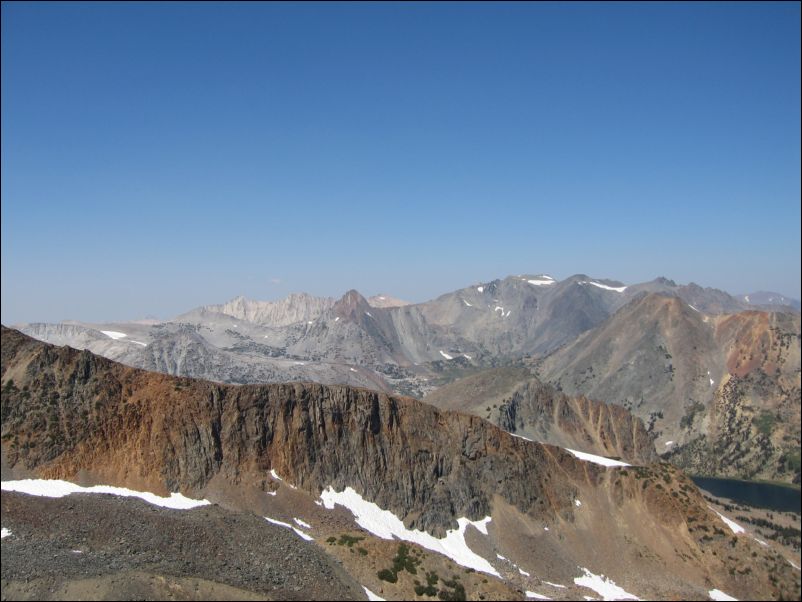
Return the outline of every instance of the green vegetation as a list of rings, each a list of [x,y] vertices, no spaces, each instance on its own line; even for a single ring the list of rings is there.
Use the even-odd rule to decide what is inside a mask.
[[[425,572],[426,583],[421,583],[418,579],[414,579],[414,590],[417,596],[436,597],[441,600],[467,600],[464,586],[459,581],[459,576],[454,574],[452,580],[442,580],[443,588],[439,589],[436,587],[441,580],[435,571]],[[409,547],[403,543],[398,546],[397,553],[393,560],[393,567],[380,570],[377,574],[378,578],[389,583],[396,583],[401,572],[406,571],[413,575],[418,575],[418,568],[421,564],[421,559],[411,555]],[[412,554],[419,555],[414,550]],[[487,584],[487,579],[482,581]]]
[[[770,436],[774,428],[777,421],[777,416],[770,412],[763,410],[757,417],[753,418],[753,425],[762,435]]]
[[[704,411],[705,407],[701,402],[692,401],[691,405],[686,409],[685,415],[681,418],[680,423],[680,428],[690,428],[694,421],[697,414]]]
[[[417,567],[420,563],[420,560],[409,556],[409,547],[404,544],[400,544],[398,548],[396,557],[393,560],[393,570],[397,573],[405,570],[413,575],[417,574]]]
[[[463,601],[467,599],[465,590],[463,585],[457,581],[458,576],[454,576],[454,579],[448,581],[444,580],[442,584],[451,589],[453,591],[448,591],[442,588],[438,594],[438,599],[446,601],[452,600],[459,601]]]
[[[427,585],[422,585],[416,580],[415,591],[417,595],[424,595],[432,597],[438,595],[438,589],[434,586],[438,583],[439,579],[438,575],[434,572],[426,572]]]
[[[351,536],[347,534],[342,534],[336,545],[345,545],[350,548],[355,544],[365,539],[364,537],[360,536]]]
[[[417,566],[421,563],[420,559],[409,556],[409,547],[402,543],[398,547],[396,556],[393,559],[393,566],[389,569],[383,569],[377,573],[378,577],[383,580],[393,583],[397,582],[398,574],[405,570],[413,575],[417,574]]]
[[[799,450],[788,452],[783,458],[789,469],[794,473],[799,472],[802,467],[802,460],[801,455]]]

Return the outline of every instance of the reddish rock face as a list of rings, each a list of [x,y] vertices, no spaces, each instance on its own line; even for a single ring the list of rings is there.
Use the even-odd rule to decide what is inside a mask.
[[[539,369],[544,380],[558,384],[570,395],[580,394],[629,407],[658,434],[658,451],[669,451],[672,462],[698,474],[799,482],[800,474],[792,459],[798,456],[800,436],[800,314],[787,312],[744,311],[733,315],[705,315],[680,299],[650,294],[625,306],[600,327],[541,361]],[[673,442],[670,450],[660,448],[668,441]]]
[[[23,465],[49,477],[68,478],[84,470],[125,484],[159,490],[200,489],[218,474],[232,481],[259,485],[272,468],[303,489],[315,493],[328,486],[353,486],[381,506],[409,519],[410,525],[439,532],[456,525],[454,516],[483,517],[489,512],[492,495],[500,495],[524,512],[569,513],[576,489],[569,483],[549,479],[554,470],[582,471],[573,457],[562,450],[517,439],[477,417],[442,412],[417,400],[390,396],[370,390],[308,383],[227,386],[132,369],[91,354],[39,343],[15,331],[3,329],[3,432],[13,438],[6,452],[7,463]]]
[[[506,430],[536,440],[603,456],[616,457],[632,463],[643,464],[657,461],[653,435],[647,431],[642,420],[621,406],[590,399],[582,395],[569,397],[535,377],[526,368],[497,368],[479,372],[439,388],[425,398],[426,402],[441,408],[469,412],[489,420]]]
[[[641,576],[643,556],[653,556],[670,573],[698,584],[721,583],[721,575],[732,575],[747,564],[754,569],[737,577],[741,596],[799,596],[797,575],[789,565],[747,537],[731,538],[688,478],[666,464],[611,470],[579,459],[559,448],[516,438],[478,417],[443,411],[417,401],[363,389],[307,383],[229,386],[141,371],[69,347],[53,347],[3,327],[1,360],[2,382],[0,410],[4,458],[9,469],[24,468],[42,477],[76,480],[85,478],[162,493],[178,490],[190,494],[201,491],[213,481],[233,488],[265,485],[271,470],[315,497],[324,487],[354,487],[363,497],[405,519],[406,524],[439,535],[456,525],[455,517],[482,518],[493,512],[517,515],[527,533],[541,532],[545,522],[566,539],[554,539],[555,552],[564,558],[596,557],[600,548],[618,549],[625,560],[610,559],[610,566]]]

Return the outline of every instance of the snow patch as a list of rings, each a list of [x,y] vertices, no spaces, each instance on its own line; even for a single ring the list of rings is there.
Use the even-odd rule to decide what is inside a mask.
[[[307,541],[314,541],[314,538],[285,522],[274,519],[268,517],[264,517],[268,522],[293,530],[298,536]]]
[[[476,290],[480,293],[483,293],[484,289],[484,287],[482,286],[478,286]]]
[[[515,437],[519,438],[532,442],[534,442],[534,440],[530,438],[520,435],[513,433],[508,433],[511,435]]]
[[[626,467],[631,466],[630,464],[604,457],[584,452],[577,451],[569,448],[564,448],[569,452],[579,459],[602,465],[608,467]]]
[[[530,574],[519,567],[518,566],[518,570],[520,574],[527,577],[531,576]]]
[[[452,360],[453,358],[454,357],[450,355],[441,350],[439,352],[444,358],[448,360]]]
[[[366,311],[365,314],[370,317],[373,318],[372,314],[371,313]]]
[[[525,593],[526,597],[531,598],[542,600],[552,600],[552,598],[550,598],[544,595],[539,594],[535,592],[529,591],[527,590]]]
[[[497,553],[496,555],[498,559],[503,560],[507,560],[506,557],[503,556]]]
[[[769,545],[768,543],[756,537],[753,537],[754,540],[761,545],[765,547],[768,547]]]
[[[794,563],[786,558],[787,562],[795,569],[799,571],[800,569],[801,568]]]
[[[581,507],[582,504],[580,500],[576,499],[575,502],[575,506],[577,507]]]
[[[276,496],[277,495],[277,491],[266,491],[265,493],[268,495],[272,496]]]
[[[690,304],[687,305],[693,310],[697,312],[701,313],[700,310],[699,310],[692,305]]]
[[[489,515],[483,519],[476,521],[472,521],[471,524],[484,535],[488,535],[487,525],[492,519]]]
[[[3,539],[13,534],[12,533],[9,529],[3,527],[0,531],[0,539]]]
[[[124,333],[116,331],[107,331],[101,330],[100,332],[111,338],[115,340],[121,339],[128,336],[126,333]]]
[[[664,446],[669,446],[674,444],[674,441],[672,440],[665,442]]]
[[[186,510],[211,504],[206,499],[199,500],[188,498],[179,493],[171,493],[169,498],[161,497],[149,492],[141,492],[119,487],[100,485],[84,487],[62,480],[30,479],[11,481],[3,481],[1,485],[2,490],[18,492],[36,496],[55,498],[59,498],[75,493],[85,493],[108,494],[124,497],[136,497],[148,503],[166,508]]]
[[[457,518],[458,528],[447,531],[445,538],[436,538],[425,531],[411,530],[407,529],[401,520],[389,511],[383,510],[375,504],[364,500],[360,494],[350,487],[341,492],[337,492],[330,486],[320,494],[326,509],[333,509],[336,504],[344,506],[352,512],[361,527],[384,539],[396,538],[413,543],[447,556],[460,565],[500,577],[500,575],[487,560],[473,552],[465,541],[465,532],[469,524],[486,534],[486,525],[490,517],[477,521],[471,521],[465,517]]]
[[[745,529],[738,524],[723,515],[717,511],[711,506],[708,506],[724,521],[734,534],[744,533]]]
[[[465,305],[469,307],[472,307],[473,305],[467,301],[463,299],[464,300],[462,300]]]
[[[364,586],[362,586],[367,596],[369,601],[371,601],[384,602],[385,600],[386,599],[382,598]]]
[[[708,592],[709,597],[713,600],[724,602],[731,601],[737,601],[737,599],[717,589],[713,589]]]
[[[553,587],[561,589],[565,589],[566,587],[567,586],[563,585],[546,581],[545,580],[542,582]]]
[[[298,518],[293,518],[293,521],[299,526],[310,530],[312,529],[311,525],[310,525],[304,521]]]
[[[586,587],[593,590],[598,594],[602,596],[604,600],[639,600],[638,597],[625,591],[624,589],[616,585],[614,581],[601,575],[595,575],[586,568],[580,567],[584,574],[582,577],[574,578],[574,583],[579,586]]]
[[[341,319],[340,318],[339,316],[337,317],[336,317],[334,321],[337,322]],[[265,338],[267,338],[266,336]]]
[[[542,286],[551,285],[555,284],[555,281],[550,279],[548,280],[538,279],[534,279],[536,280],[527,280],[527,282],[533,285],[538,286]]]
[[[589,284],[595,286],[599,288],[616,292],[622,293],[626,290],[627,286],[617,287],[613,287],[596,282],[590,281],[582,281],[578,284]]]
[[[472,360],[472,356],[471,356],[467,354],[463,354],[464,357],[469,360]]]
[[[129,340],[128,342],[139,345],[144,347],[148,347],[146,343],[134,340]]]
[[[349,371],[356,372],[357,372],[357,370],[353,368],[348,368],[351,370]]]
[[[286,482],[276,473],[275,469],[271,469],[270,474],[273,478],[277,480],[285,483],[285,485],[286,485],[292,489],[297,489],[297,487],[291,484]]]

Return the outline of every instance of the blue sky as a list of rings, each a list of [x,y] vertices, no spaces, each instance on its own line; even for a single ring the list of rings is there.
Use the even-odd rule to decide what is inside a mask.
[[[338,297],[349,288],[421,301],[471,283],[517,273],[547,272],[558,278],[580,273],[638,283],[661,275],[739,293],[765,289],[800,298],[800,4],[558,4],[132,4],[2,3],[2,321],[108,320],[170,315],[240,294],[268,300],[295,290]]]

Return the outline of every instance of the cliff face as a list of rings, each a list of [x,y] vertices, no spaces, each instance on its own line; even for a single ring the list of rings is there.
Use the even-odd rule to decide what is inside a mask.
[[[569,453],[514,438],[476,417],[442,412],[423,403],[363,389],[304,383],[256,386],[226,386],[135,370],[82,351],[43,344],[4,328],[2,359],[2,424],[8,464],[20,464],[50,478],[67,478],[84,471],[127,485],[174,490],[199,490],[218,474],[235,483],[244,481],[252,485],[265,481],[270,468],[301,488],[316,493],[330,485],[338,489],[350,485],[379,505],[407,518],[409,525],[438,532],[455,525],[455,515],[477,519],[489,514],[491,496],[498,495],[524,512],[569,513],[577,490],[570,481],[550,478],[558,472],[587,472]]]
[[[665,464],[612,470],[580,460],[560,448],[518,438],[475,416],[443,411],[418,401],[363,389],[305,383],[229,386],[136,370],[83,351],[48,345],[2,328],[0,405],[3,457],[11,470],[24,468],[44,478],[87,479],[165,494],[170,490],[196,494],[223,486],[235,491],[268,485],[270,470],[314,497],[331,484],[337,491],[350,486],[367,499],[403,518],[408,527],[423,528],[436,535],[456,526],[456,516],[476,520],[492,514],[491,549],[545,549],[544,563],[557,559],[572,572],[591,562],[606,574],[614,572],[651,592],[647,576],[658,570],[667,584],[680,583],[682,591],[697,592],[712,585],[749,599],[800,596],[797,575],[781,556],[746,537],[733,537],[684,474]],[[598,549],[616,549],[617,554],[600,556]]]
[[[617,457],[639,464],[655,462],[658,458],[654,446],[654,438],[646,429],[641,419],[635,417],[623,407],[588,399],[584,396],[569,397],[557,391],[551,386],[534,379],[524,383],[499,407],[497,424],[510,432],[519,432],[539,440],[605,456]]]
[[[535,378],[525,367],[491,369],[474,374],[439,388],[426,396],[425,401],[440,408],[470,412],[493,422],[508,432],[520,434],[535,440],[604,456],[620,457],[626,461],[642,464],[657,461],[652,433],[647,432],[642,420],[623,407],[589,399],[583,396],[569,397]]]

